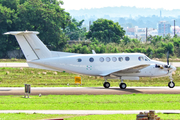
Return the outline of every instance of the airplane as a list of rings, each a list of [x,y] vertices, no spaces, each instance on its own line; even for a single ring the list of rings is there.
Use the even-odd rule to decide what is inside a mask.
[[[110,83],[106,80],[111,79],[118,79],[122,82],[118,85],[122,89],[126,89],[127,85],[122,81],[127,80],[139,80],[140,77],[162,77],[169,76],[170,81],[168,84],[169,88],[173,88],[175,85],[174,81],[173,83],[172,72],[177,70],[175,66],[169,65],[169,54],[167,60],[167,64],[163,62],[152,60],[142,53],[125,53],[111,54],[113,53],[107,54],[97,54],[93,49],[91,54],[82,54],[63,52],[50,51],[43,43],[38,37],[39,32],[35,31],[12,31],[10,32],[4,33],[5,35],[10,34],[15,36],[22,50],[27,61],[29,67],[49,70],[56,71],[65,71],[71,73],[86,74],[84,75],[99,76],[104,77],[105,82],[103,83],[104,88],[110,88]]]

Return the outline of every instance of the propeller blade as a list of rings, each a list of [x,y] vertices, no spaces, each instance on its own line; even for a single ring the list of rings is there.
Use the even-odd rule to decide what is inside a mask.
[[[167,64],[169,67],[169,50],[167,53]]]

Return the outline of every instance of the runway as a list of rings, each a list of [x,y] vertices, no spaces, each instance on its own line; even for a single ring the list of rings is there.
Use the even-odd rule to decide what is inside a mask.
[[[40,95],[38,94],[47,95],[81,95],[85,94],[90,95],[115,95],[132,94],[168,94],[180,94],[180,87],[171,88],[167,87],[128,87],[124,90],[121,89],[117,87],[112,87],[108,89],[106,89],[102,87],[46,87],[48,88],[42,87],[43,88],[37,87],[38,88],[33,87],[32,89],[31,87],[31,95]],[[0,95],[24,95],[24,87],[15,88],[9,87],[0,87]]]

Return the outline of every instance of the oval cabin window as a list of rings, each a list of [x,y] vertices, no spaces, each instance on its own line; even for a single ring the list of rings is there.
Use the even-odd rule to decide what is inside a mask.
[[[111,59],[108,57],[106,59],[107,62],[110,62]]]
[[[116,62],[117,60],[116,56],[115,58],[114,56],[112,59],[113,62]]]
[[[125,60],[128,61],[131,59],[129,57],[125,57]]]
[[[118,58],[121,63],[123,60],[123,59],[124,58],[120,57]]]
[[[79,59],[76,60],[79,62],[81,62],[83,60],[79,58]]]
[[[90,62],[94,62],[94,58],[91,57],[89,60]]]
[[[104,62],[104,58],[102,57],[98,60],[100,60],[100,62]]]

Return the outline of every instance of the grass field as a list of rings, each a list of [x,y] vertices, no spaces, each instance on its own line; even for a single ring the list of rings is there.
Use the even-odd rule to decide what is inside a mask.
[[[136,114],[131,114],[127,115],[123,114],[104,115],[82,115],[84,116],[80,115],[52,115],[36,114],[28,114],[21,113],[17,114],[0,114],[0,120],[37,120],[48,119],[52,118],[57,119],[63,118],[65,120],[135,120],[136,118]],[[161,114],[157,113],[159,114],[155,114],[159,116],[157,117],[161,117],[161,119],[166,120],[176,120],[180,119],[180,114]]]
[[[82,87],[89,87],[102,86],[104,82],[104,78],[91,76],[81,75],[74,74],[61,72],[57,72],[44,70],[39,69],[27,68],[0,68],[0,87],[24,87],[24,84],[31,84],[32,87],[68,87],[67,84],[69,84],[69,87],[77,87],[77,84],[75,84],[74,79],[75,76],[81,76],[82,78]],[[170,81],[168,77],[158,78],[150,78],[144,77],[146,78],[140,78],[140,80],[138,81],[134,81],[126,80],[123,82],[127,83],[127,86],[167,86],[168,82]],[[179,80],[180,72],[180,68],[177,68],[176,74],[174,75],[173,76],[176,86],[180,86],[180,78]],[[119,86],[120,80],[108,80],[111,84],[111,86]]]
[[[25,96],[0,96],[0,110],[179,110],[180,106],[180,95],[176,94],[131,94],[129,95],[51,95],[39,97],[40,96],[30,96],[31,98],[30,99],[22,98]]]

